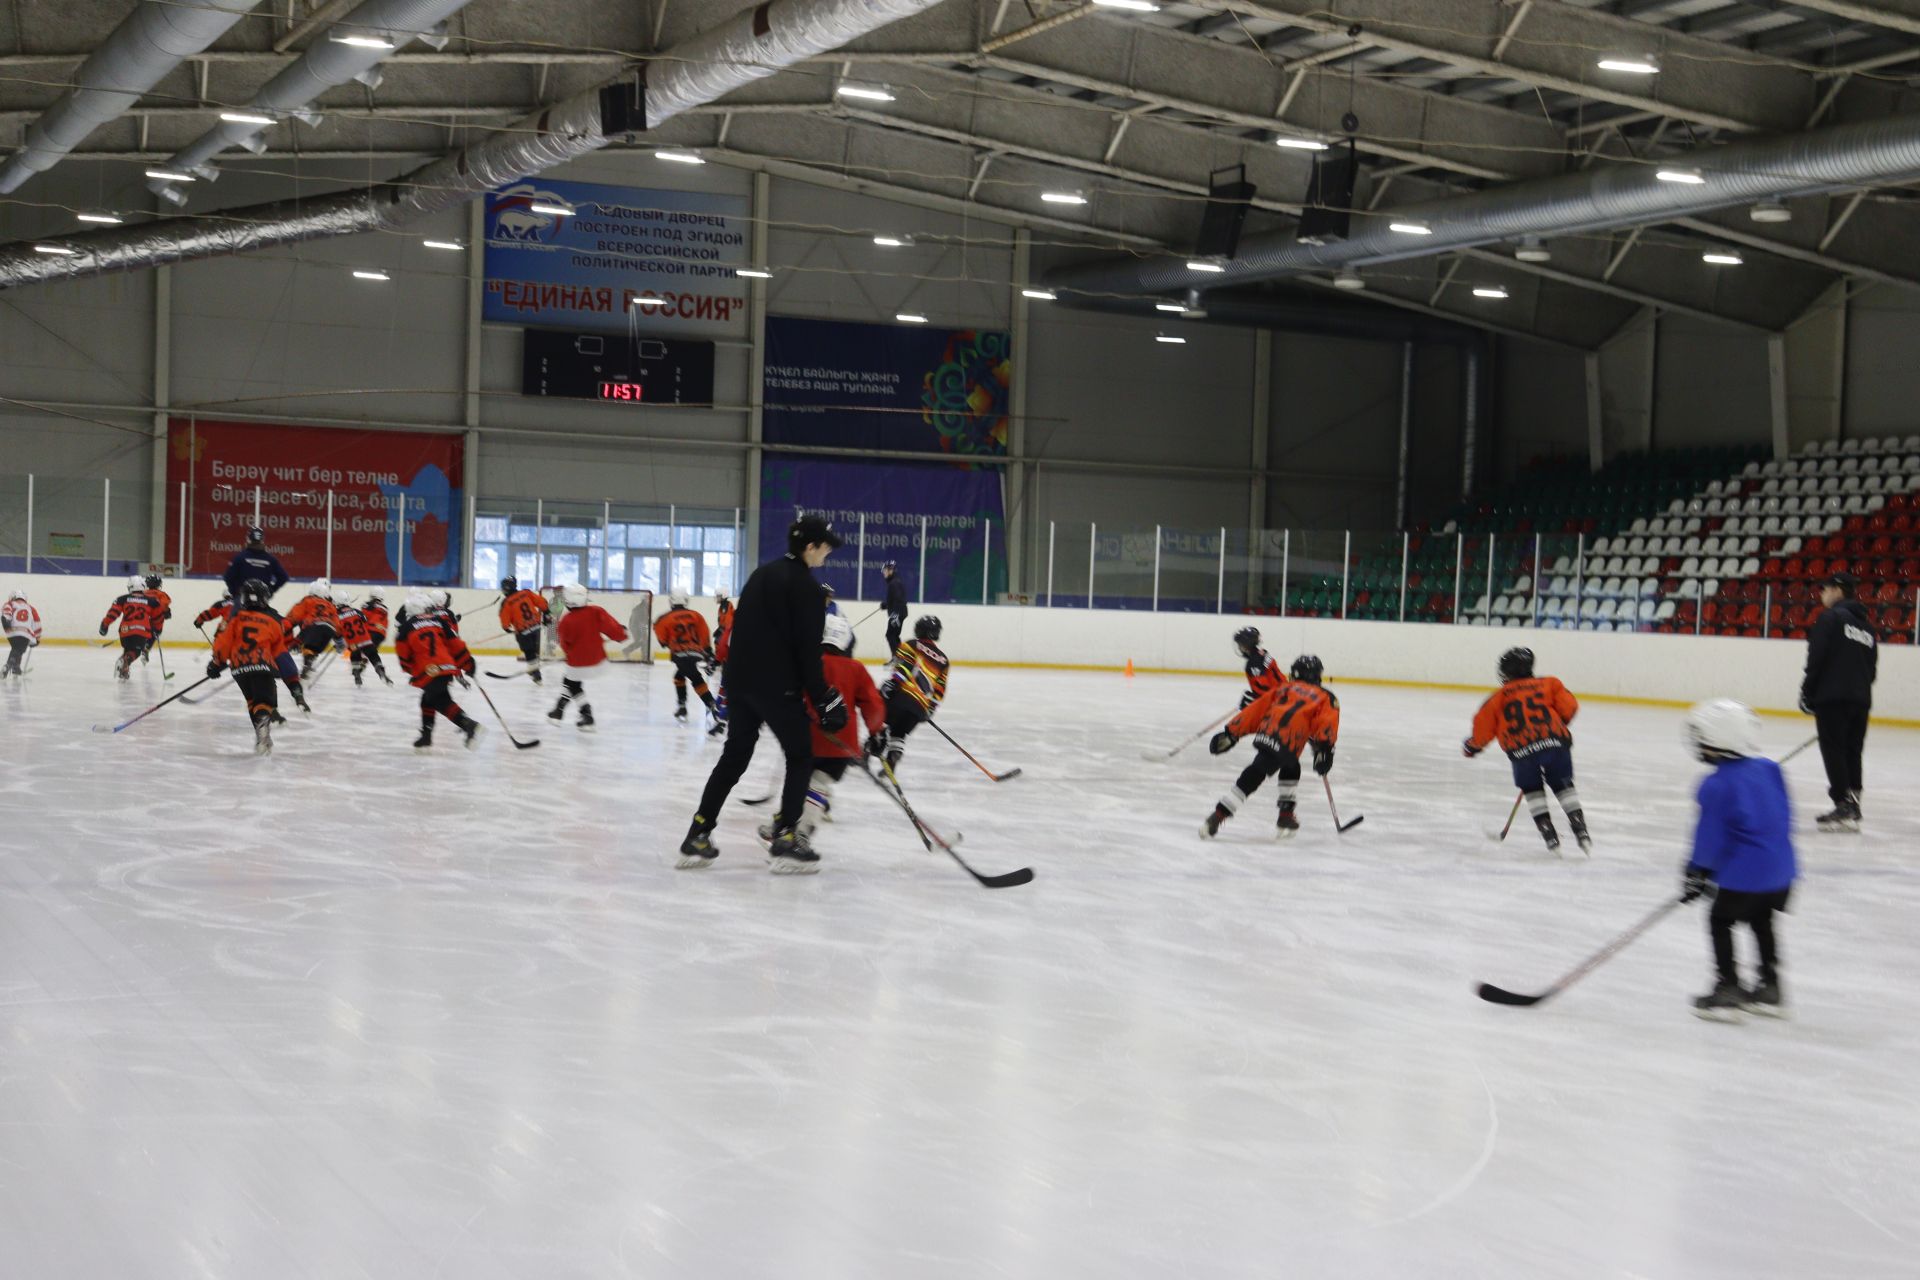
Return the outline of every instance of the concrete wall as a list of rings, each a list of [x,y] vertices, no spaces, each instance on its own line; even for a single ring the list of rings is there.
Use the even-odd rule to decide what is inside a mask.
[[[1549,632],[1529,634],[1543,668],[1560,676],[1578,694],[1692,703],[1709,697],[1732,696],[1760,708],[1787,712],[1795,700],[1805,656],[1805,645],[1786,641],[1680,636]],[[1093,610],[942,605],[943,645],[959,664],[996,663],[1150,668],[1239,674],[1227,655],[1232,619],[1201,615]],[[1399,681],[1486,688],[1493,653],[1510,641],[1507,633],[1471,627],[1262,618],[1263,641],[1275,653],[1314,652],[1324,657],[1330,681]],[[99,617],[120,588],[114,579],[39,576],[22,582],[46,622],[48,637],[87,643],[94,639]],[[1892,645],[1882,652],[1875,713],[1882,718],[1920,720],[1920,648]],[[199,643],[184,622],[218,594],[213,583],[174,583],[176,645],[194,649]],[[464,630],[476,640],[495,630],[486,592],[455,592],[454,609],[473,614]],[[885,618],[873,618],[857,629],[862,654],[874,656],[884,651]],[[609,594],[598,598],[616,617],[625,618],[637,598]],[[693,603],[711,617],[711,599]],[[281,592],[290,604],[295,585]],[[401,599],[389,586],[389,603]]]

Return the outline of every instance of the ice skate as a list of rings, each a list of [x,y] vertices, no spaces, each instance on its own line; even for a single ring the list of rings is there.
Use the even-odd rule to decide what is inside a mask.
[[[712,737],[723,737],[726,731],[726,721],[715,718],[707,730],[707,736]]]
[[[466,748],[470,750],[475,747],[482,727],[470,718],[465,718],[457,726],[463,735]]]
[[[267,720],[263,719],[255,722],[255,745],[254,750],[256,755],[266,755],[271,753],[272,748],[270,724]]]
[[[1282,805],[1279,811],[1274,832],[1274,839],[1281,841],[1292,839],[1299,833],[1300,827],[1293,804]]]
[[[1584,854],[1590,855],[1593,843],[1585,823],[1583,811],[1576,810],[1567,815],[1569,826],[1578,846]]]
[[[686,724],[688,717],[687,706],[682,702],[676,708],[674,715],[674,720],[678,723]]]
[[[1784,1019],[1789,1015],[1777,980],[1763,980],[1743,993],[1740,1005],[1745,1012],[1761,1016]]]
[[[804,835],[796,830],[778,830],[774,835],[768,853],[770,871],[777,875],[817,874],[819,858]]]
[[[569,698],[562,697],[548,714],[547,719],[557,722],[563,721]]]
[[[1541,814],[1535,816],[1535,821],[1544,843],[1548,851],[1558,853],[1561,843],[1559,835],[1549,815]]]
[[[430,749],[432,745],[432,734],[430,730],[423,729],[412,745],[416,751],[422,751]]]
[[[1820,832],[1832,834],[1847,834],[1858,833],[1862,828],[1858,809],[1844,802],[1836,805],[1834,809],[1816,818],[1816,827]]]
[[[679,859],[676,865],[677,869],[700,869],[710,866],[720,853],[711,841],[711,824],[701,817],[696,816],[679,848]]]
[[[577,718],[577,728],[585,733],[594,731],[595,722],[590,707],[583,705]]]
[[[269,720],[271,724],[276,726],[285,725],[287,722],[287,718],[276,710],[269,712]]]
[[[361,669],[356,667],[352,673],[354,685],[360,688],[363,684],[363,673]]]
[[[1704,1019],[1727,1022],[1740,1022],[1745,994],[1736,982],[1726,979],[1720,979],[1712,991],[1695,999],[1693,1005],[1696,1015]]]

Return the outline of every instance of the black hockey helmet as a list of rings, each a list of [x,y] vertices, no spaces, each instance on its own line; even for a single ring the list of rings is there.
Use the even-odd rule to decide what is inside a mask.
[[[151,590],[158,590],[162,584],[162,579],[160,575],[150,573],[145,576],[144,581],[145,587]]]
[[[1529,647],[1514,647],[1504,652],[1499,658],[1498,671],[1500,678],[1505,681],[1532,677],[1534,671],[1535,655]]]
[[[942,631],[942,622],[937,616],[927,615],[916,620],[914,627],[914,634],[917,639],[932,643],[939,641]]]
[[[247,544],[250,548],[264,547],[265,537],[264,530],[258,526],[250,526],[246,532]]]
[[[1317,656],[1305,654],[1295,658],[1289,670],[1290,677],[1294,680],[1317,685],[1321,683],[1323,676],[1323,664]]]
[[[511,595],[518,591],[517,577],[507,576],[500,580],[500,591],[506,595]]]
[[[1249,626],[1240,629],[1234,633],[1233,642],[1243,657],[1251,657],[1259,647],[1261,637],[1257,628]]]
[[[247,579],[240,589],[239,600],[242,605],[248,607],[264,607],[267,603],[270,595],[266,583],[258,579]]]

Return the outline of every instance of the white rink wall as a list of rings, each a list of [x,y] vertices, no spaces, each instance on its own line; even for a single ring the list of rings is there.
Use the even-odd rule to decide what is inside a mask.
[[[1303,651],[1320,655],[1331,679],[1393,681],[1491,689],[1497,653],[1516,643],[1534,647],[1542,670],[1560,676],[1577,694],[1685,703],[1716,696],[1733,696],[1764,710],[1793,711],[1806,650],[1804,643],[1753,639],[1527,630],[1311,619],[965,605],[915,605],[910,617],[936,613],[944,623],[943,645],[957,663],[1120,668],[1130,661],[1141,671],[1167,670],[1238,675],[1230,637],[1241,624],[1258,626],[1266,646],[1283,662]],[[9,578],[2,586],[23,588],[41,613],[50,639],[92,641],[109,602],[124,589],[124,578],[34,576]],[[1876,692],[1875,719],[1920,722],[1920,647],[1897,645],[1884,647]],[[218,582],[180,579],[166,584],[174,599],[173,635],[191,634],[191,618],[220,596]],[[462,630],[476,642],[493,633],[493,591],[453,590],[454,609],[471,617]],[[857,626],[860,656],[877,660],[885,646],[885,617],[878,614]],[[594,597],[624,623],[639,596],[607,591]],[[841,601],[842,613],[859,620],[874,608],[873,602]],[[278,593],[283,610],[298,598],[298,580]],[[396,610],[407,589],[381,583]],[[691,603],[711,620],[714,601],[698,597]],[[667,607],[661,595],[655,600],[655,617]],[[366,586],[346,583],[358,598]],[[480,649],[507,652],[498,642]]]

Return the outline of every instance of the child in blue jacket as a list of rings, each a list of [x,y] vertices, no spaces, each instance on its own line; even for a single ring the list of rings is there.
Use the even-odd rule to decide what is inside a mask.
[[[1691,856],[1685,870],[1683,902],[1713,895],[1709,926],[1717,974],[1715,989],[1694,1001],[1696,1013],[1705,1018],[1737,1022],[1741,1011],[1784,1017],[1773,916],[1786,908],[1797,873],[1788,797],[1780,765],[1760,754],[1758,718],[1749,707],[1727,698],[1698,704],[1689,711],[1686,730],[1691,752],[1715,769],[1698,787],[1699,818]],[[1742,989],[1735,964],[1733,926],[1745,923],[1754,933],[1759,955],[1758,980],[1752,989]]]

